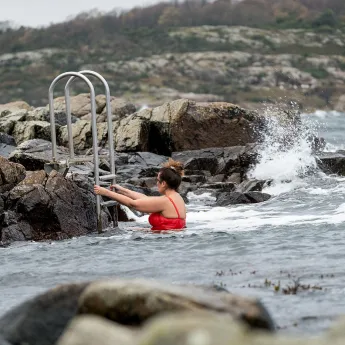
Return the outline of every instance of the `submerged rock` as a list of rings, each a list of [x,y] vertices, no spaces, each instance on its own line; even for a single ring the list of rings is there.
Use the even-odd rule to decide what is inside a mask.
[[[340,175],[345,176],[345,151],[341,150],[338,151],[334,153],[330,152],[327,152],[319,153],[317,157],[317,163],[320,169],[326,173],[330,174],[336,174]]]
[[[269,194],[260,192],[250,192],[244,193],[236,191],[232,192],[222,192],[217,195],[216,206],[226,206],[236,204],[245,204],[263,202],[269,200],[271,196]]]

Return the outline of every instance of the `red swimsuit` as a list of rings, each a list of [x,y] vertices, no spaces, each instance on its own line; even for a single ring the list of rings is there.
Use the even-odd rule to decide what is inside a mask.
[[[181,218],[177,208],[173,200],[169,197],[167,198],[170,200],[174,207],[177,213],[178,218],[168,218],[164,217],[161,213],[154,213],[150,214],[149,218],[149,222],[152,226],[151,230],[153,231],[166,230],[174,230],[178,231],[186,227],[186,220]]]

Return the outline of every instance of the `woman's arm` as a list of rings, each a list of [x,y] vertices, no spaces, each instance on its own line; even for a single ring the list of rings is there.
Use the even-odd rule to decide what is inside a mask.
[[[149,197],[142,193],[132,191],[123,187],[119,185],[111,185],[110,188],[111,190],[115,190],[117,192],[130,198],[134,200],[139,199],[145,198]]]
[[[140,199],[133,200],[127,196],[116,193],[109,190],[105,188],[95,185],[94,190],[96,194],[102,195],[112,199],[128,207],[133,208],[141,212],[147,213],[162,212],[165,208],[167,204],[166,203],[168,199],[164,197],[148,197]]]

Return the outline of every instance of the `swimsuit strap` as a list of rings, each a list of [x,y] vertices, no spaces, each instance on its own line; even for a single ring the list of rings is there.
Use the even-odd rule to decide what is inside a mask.
[[[174,207],[177,213],[178,217],[179,219],[180,217],[180,215],[178,210],[174,202],[171,198],[167,196],[168,199],[170,200]]]

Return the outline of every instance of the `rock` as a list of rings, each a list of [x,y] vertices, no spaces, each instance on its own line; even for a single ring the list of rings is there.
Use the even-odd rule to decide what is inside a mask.
[[[127,328],[99,317],[93,316],[79,316],[74,318],[62,336],[61,336],[56,345],[116,345],[135,345],[134,332]]]
[[[12,113],[10,112],[15,112],[19,110],[30,110],[31,108],[29,104],[23,101],[15,101],[17,102],[13,102],[5,104],[0,104],[0,117],[1,117],[5,114]]]
[[[115,149],[118,151],[128,152],[139,151],[153,151],[149,149],[150,127],[149,120],[142,116],[142,112],[139,112],[128,116],[120,120],[119,125],[115,126],[115,138],[116,144]],[[155,140],[161,138],[156,135]],[[155,134],[151,132],[151,136]]]
[[[91,112],[91,103],[90,94],[86,93],[70,97],[71,110],[71,114],[79,118]],[[54,110],[60,112],[66,112],[65,97],[59,97],[54,100]],[[104,101],[98,97],[96,97],[96,113],[99,114],[103,109],[105,105],[105,101]],[[47,108],[48,110],[48,105]]]
[[[51,130],[50,123],[45,121],[19,121],[15,123],[11,134],[15,139],[15,141],[19,144],[25,141],[32,139],[36,139],[51,140]],[[57,130],[60,128],[57,126]]]
[[[79,284],[66,284],[47,291],[47,292],[25,302],[3,315],[0,319],[0,333],[5,340],[12,344],[43,345],[48,345],[55,344],[67,325],[76,314],[78,303],[78,298],[89,283],[81,283]]]
[[[2,223],[0,223],[0,228],[2,228],[0,241],[2,243],[9,244],[13,242],[18,241],[33,240],[33,229],[27,221],[21,219],[20,214],[18,214],[13,210],[6,210],[3,215]]]
[[[2,132],[11,135],[13,131],[16,124],[17,123],[21,121],[25,121],[25,120],[27,113],[26,111],[17,111],[19,112],[7,114],[6,116],[0,117],[0,132]]]
[[[93,192],[91,183],[87,183],[87,177],[84,177],[85,181],[83,185],[79,180],[77,184],[54,171],[48,175],[43,171],[36,171],[20,184],[11,190],[7,198],[8,210],[15,211],[21,221],[18,223],[14,222],[3,229],[3,241],[31,239],[36,240],[59,240],[89,234],[97,231],[96,198]],[[103,228],[108,227],[111,220],[109,213],[102,212],[102,218]],[[23,234],[22,238],[15,237],[11,238],[13,230]]]
[[[10,156],[10,155],[16,148],[17,147],[1,143],[0,144],[0,156],[7,158]]]
[[[236,189],[236,185],[234,183],[230,182],[216,182],[214,183],[209,183],[202,185],[202,188],[208,189],[212,189],[216,190],[220,192],[230,192]]]
[[[235,319],[243,322],[250,327],[271,330],[275,328],[272,320],[266,310],[257,300],[236,296],[226,292],[217,292],[213,290],[199,288],[192,286],[173,286],[147,280],[113,280],[96,282],[89,285],[80,298],[79,303],[79,313],[84,314],[92,314],[105,317],[123,325],[137,326],[141,325],[151,317],[158,315],[167,311],[175,312],[182,311],[211,311],[231,316]]]
[[[266,201],[270,199],[271,197],[269,194],[256,191],[252,191],[245,193],[245,196],[253,203],[257,203]]]
[[[122,182],[126,181],[127,182],[134,179],[142,179],[156,177],[163,163],[168,162],[168,157],[164,156],[160,156],[156,154],[148,152],[136,152],[134,153],[129,153],[127,154],[121,153],[121,159],[117,160],[116,168],[116,172],[118,176],[119,181]],[[117,155],[120,153],[116,153]],[[141,184],[139,181],[139,185]]]
[[[206,178],[204,175],[189,175],[187,176],[183,176],[181,181],[188,182],[195,184],[200,184],[205,183],[207,179]]]
[[[246,195],[240,192],[224,192],[222,193],[218,193],[217,198],[215,204],[217,206],[227,206],[237,204],[244,204],[251,203],[249,199],[246,196]]]
[[[242,180],[241,173],[233,173],[231,174],[230,175],[226,180],[228,182],[232,182],[236,184],[240,184]]]
[[[264,186],[267,181],[263,180],[249,179],[251,180],[246,180],[241,183],[237,188],[237,191],[244,193],[250,192],[253,191],[262,191],[263,186]]]
[[[8,342],[7,342],[0,334],[0,345],[12,345]]]
[[[0,156],[6,157],[7,158],[14,149],[15,149],[16,145],[15,139],[11,136],[5,133],[1,132],[0,133]]]
[[[10,154],[9,159],[10,161],[19,163],[23,165],[28,171],[40,170],[44,169],[44,164],[50,162],[52,159],[52,146],[50,142],[42,139],[33,139],[22,143]],[[59,158],[66,159],[68,156],[68,152],[67,148],[63,147],[57,147],[57,151]]]
[[[209,103],[196,103],[183,98],[175,101],[166,103],[153,109],[144,109],[121,120],[116,133],[117,140],[116,151],[148,151],[169,156],[174,151],[181,151],[201,149],[215,147],[223,147],[239,145],[256,142],[259,134],[258,129],[264,125],[265,121],[263,116],[243,109],[233,104],[221,102]]]
[[[224,174],[219,174],[212,176],[208,178],[208,183],[213,183],[224,182],[225,176]]]
[[[0,156],[0,193],[11,190],[12,188],[25,178],[25,176],[26,172],[24,167],[20,164],[15,163],[11,162],[5,158]]]
[[[270,195],[265,193],[257,192],[250,192],[246,193],[236,192],[220,192],[222,193],[218,193],[216,203],[217,206],[226,206],[236,204],[241,204],[256,203],[265,201],[269,199],[270,199]]]
[[[248,330],[237,322],[232,319],[229,315],[220,315],[215,313],[197,311],[199,312],[188,312],[168,313],[163,316],[154,318],[145,324],[145,326],[139,338],[139,344],[160,345],[160,344],[169,345],[185,345],[196,344],[209,345],[213,344],[222,345],[234,344],[238,345],[243,344],[249,344],[246,334]]]
[[[16,146],[16,144],[15,139],[11,136],[5,133],[0,132],[0,143],[7,144],[7,145]]]
[[[234,104],[222,102],[208,103],[201,103],[189,102],[186,106],[181,99],[174,102],[168,103],[171,113],[171,138],[173,151],[179,151],[208,148],[213,147],[225,147],[241,145],[257,141],[257,136],[256,130],[262,123],[262,118],[254,113],[248,112]],[[176,107],[177,102],[182,106]]]
[[[92,147],[92,126],[90,121],[80,120],[73,124],[72,125],[72,133],[75,152],[82,151]],[[107,123],[99,123],[97,126],[97,137],[99,143],[104,145],[107,139]],[[62,126],[58,132],[57,141],[59,145],[67,147],[68,145],[68,133],[67,126]]]
[[[114,115],[113,120],[120,120],[125,117],[136,112],[136,108],[135,105],[123,99],[119,98],[112,97],[111,102],[111,106],[112,114]],[[102,115],[106,114],[106,108],[105,106],[102,112]],[[105,116],[105,120],[106,122],[106,118]]]
[[[198,171],[203,170],[209,171],[213,175],[224,175],[224,178],[234,173],[239,173],[244,176],[249,167],[256,162],[257,156],[255,146],[251,145],[244,146],[224,147],[197,150],[192,150],[172,153],[172,159],[180,161],[185,164],[185,169],[188,170]]]
[[[48,108],[46,107],[39,107],[27,113],[26,118],[25,116],[26,121],[43,121],[51,123],[50,122],[50,112]],[[65,111],[54,111],[55,119],[55,123],[60,126],[66,126],[67,122],[67,117]],[[74,123],[79,119],[75,115],[71,115],[71,122]]]
[[[317,158],[317,163],[320,169],[326,173],[336,174],[340,175],[345,176],[345,151],[340,150],[334,153],[329,152],[325,152],[318,154]]]

